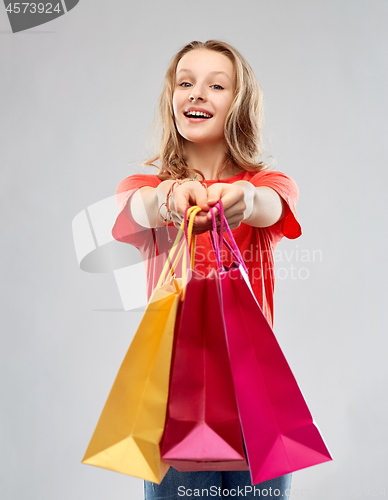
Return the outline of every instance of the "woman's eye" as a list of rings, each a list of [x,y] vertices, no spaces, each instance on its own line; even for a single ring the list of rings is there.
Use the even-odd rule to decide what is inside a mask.
[[[219,85],[215,84],[216,85],[212,85],[212,87],[218,87],[214,90],[219,90],[223,89],[223,87]]]
[[[183,87],[188,87],[192,85],[188,82],[183,82],[179,84],[179,85]]]

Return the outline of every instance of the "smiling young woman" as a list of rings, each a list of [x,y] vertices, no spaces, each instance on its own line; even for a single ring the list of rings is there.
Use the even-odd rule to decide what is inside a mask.
[[[195,271],[205,276],[216,267],[208,231],[212,228],[210,209],[221,199],[226,218],[242,255],[249,255],[246,264],[253,292],[269,323],[273,324],[274,257],[275,246],[283,237],[296,238],[302,234],[295,209],[298,196],[298,188],[293,180],[281,172],[269,171],[260,157],[262,153],[261,127],[263,111],[261,89],[252,69],[243,56],[229,44],[214,39],[203,43],[195,41],[186,45],[175,55],[167,71],[159,105],[162,127],[162,136],[158,154],[143,163],[148,166],[160,161],[157,175],[132,175],[121,182],[117,190],[119,212],[112,233],[115,239],[136,246],[142,254],[147,274],[147,293],[149,299],[155,287],[164,263],[155,256],[167,255],[172,243],[169,234],[175,236],[188,206],[199,205],[202,210],[196,215],[193,233],[197,235]],[[178,487],[200,491],[202,487],[219,486],[228,489],[251,488],[249,471],[214,471],[180,472],[171,467],[160,485],[145,482],[145,500],[177,498]],[[255,492],[245,498],[254,498],[259,490],[278,490],[286,500],[291,481],[291,473],[255,486]],[[225,258],[224,265],[230,265],[232,261]]]
[[[176,74],[178,69],[194,69],[187,66],[186,55],[195,58],[198,66],[205,57],[209,60],[211,56],[225,56],[217,59],[231,78],[230,68],[232,64],[233,83],[233,96],[231,106],[227,113],[224,125],[224,135],[227,145],[227,151],[224,158],[224,162],[215,178],[226,178],[231,175],[222,175],[225,169],[232,167],[233,174],[245,170],[257,172],[267,167],[259,158],[262,153],[262,145],[261,128],[263,116],[263,105],[262,90],[252,69],[247,61],[235,48],[224,42],[216,40],[210,40],[206,42],[194,41],[184,46],[173,58],[167,70],[163,89],[159,99],[159,113],[162,125],[162,136],[158,154],[143,163],[145,165],[154,165],[155,161],[159,160],[161,164],[159,175],[161,179],[177,179],[190,176],[188,171],[189,167],[183,152],[184,144],[183,138],[178,131],[175,119],[176,115],[173,104],[178,79],[181,75]],[[190,80],[186,83],[182,77],[182,87],[189,85],[187,97],[192,95],[191,89],[193,84]],[[229,82],[223,80],[224,85],[214,81],[214,90],[219,89],[218,84],[226,89]],[[208,107],[190,101],[190,106],[204,108]],[[209,73],[213,72],[216,68],[210,67]],[[201,170],[197,170],[198,175],[202,174]],[[193,94],[193,97],[204,97]],[[229,67],[225,58],[230,62]],[[186,64],[182,66],[185,58]]]

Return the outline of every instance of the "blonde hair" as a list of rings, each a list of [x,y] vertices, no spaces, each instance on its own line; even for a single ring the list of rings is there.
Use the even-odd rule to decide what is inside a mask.
[[[262,154],[262,145],[261,128],[263,117],[263,99],[261,87],[251,67],[244,57],[234,48],[225,42],[214,40],[209,40],[205,42],[194,41],[184,46],[173,58],[167,70],[162,92],[159,98],[159,111],[162,128],[162,134],[158,154],[146,161],[141,165],[154,165],[155,160],[160,160],[159,177],[164,178],[171,177],[176,179],[186,177],[189,168],[183,156],[183,140],[176,127],[172,103],[176,80],[176,68],[183,56],[192,50],[205,49],[216,51],[228,57],[233,62],[235,77],[235,95],[225,122],[224,133],[228,148],[224,164],[219,174],[219,176],[227,165],[233,165],[241,170],[260,171],[267,167],[263,161],[257,161],[257,157]]]

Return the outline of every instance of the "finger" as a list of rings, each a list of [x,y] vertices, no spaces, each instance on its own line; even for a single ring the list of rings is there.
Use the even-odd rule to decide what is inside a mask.
[[[216,204],[223,196],[225,191],[225,187],[221,184],[216,184],[214,185],[209,187],[207,191],[207,203],[212,206]]]
[[[233,229],[239,226],[243,219],[242,215],[240,214],[235,214],[228,218],[226,218],[227,222],[230,229]],[[220,217],[216,219],[216,224],[217,230],[219,230],[221,225]],[[213,221],[208,221],[208,225],[211,231],[212,229],[213,231]],[[226,231],[226,228],[224,224],[223,227],[223,231]]]
[[[177,187],[175,193],[173,195],[176,208],[176,211],[183,214],[187,206],[200,206],[203,211],[207,211],[208,209],[206,191],[204,187],[198,182],[194,181],[195,182],[187,182]]]
[[[226,218],[233,216],[236,214],[243,214],[246,208],[246,207],[245,203],[241,200],[233,204],[226,207],[226,209],[224,206],[224,214]]]
[[[170,206],[170,208],[172,208],[176,214],[181,214],[181,216],[184,212],[186,207],[189,206],[189,193],[187,190],[179,189],[177,188],[173,193],[171,197]]]
[[[215,217],[217,218],[219,216],[219,212],[217,208],[215,207],[211,207],[207,215],[207,219],[208,221],[212,221],[212,218],[211,211],[213,212]]]
[[[227,220],[228,225],[230,229],[234,229],[238,227],[241,223],[243,220],[243,216],[240,214],[234,214],[234,215],[228,218],[226,218]],[[224,225],[224,230],[225,232],[226,228]]]
[[[191,191],[195,196],[194,200],[195,204],[201,207],[203,211],[208,211],[210,207],[209,206],[207,202],[207,193],[206,189],[199,183],[197,182],[192,184],[194,184],[194,186]]]
[[[243,198],[243,191],[242,193],[242,197],[241,197],[239,192],[234,191],[230,191],[225,193],[221,200],[224,209],[224,213],[229,209],[239,203]]]
[[[212,229],[212,225],[208,223],[206,224],[202,224],[194,225],[193,230],[193,234],[201,234],[207,232]]]
[[[205,220],[197,223],[196,222],[194,226],[197,230],[204,231],[212,231],[213,229],[213,225],[211,221],[209,221]]]
[[[208,223],[209,221],[208,217],[206,212],[199,212],[195,217],[194,222],[197,225],[203,225]],[[205,214],[203,215],[201,215],[201,213]]]

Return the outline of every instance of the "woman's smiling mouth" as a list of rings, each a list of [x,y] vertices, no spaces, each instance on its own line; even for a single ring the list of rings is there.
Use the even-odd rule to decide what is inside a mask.
[[[213,117],[213,115],[209,113],[205,110],[201,108],[199,108],[191,107],[184,111],[184,114],[189,121],[192,121],[207,120]]]

